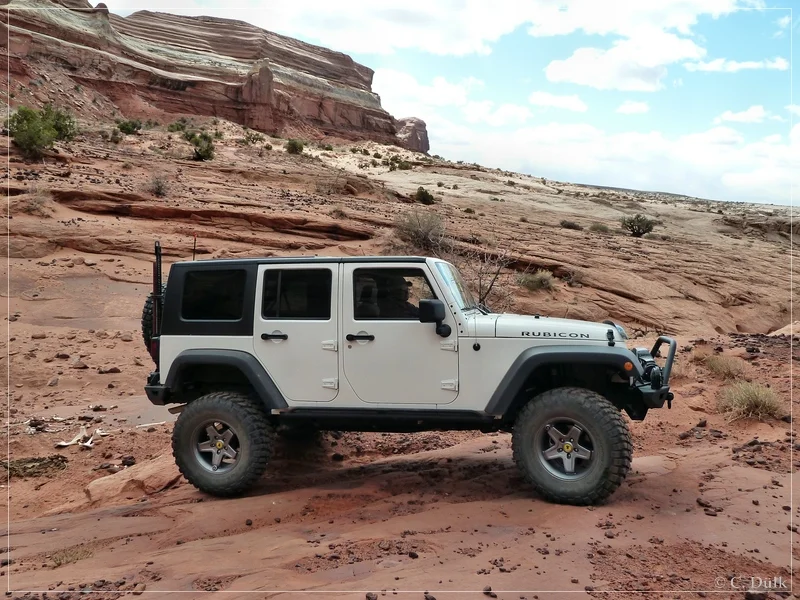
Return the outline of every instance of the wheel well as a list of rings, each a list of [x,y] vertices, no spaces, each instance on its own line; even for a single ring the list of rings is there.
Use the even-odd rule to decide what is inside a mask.
[[[610,401],[620,410],[624,409],[633,420],[642,420],[647,411],[640,398],[631,392],[626,378],[614,366],[599,364],[550,363],[537,367],[527,377],[511,403],[504,419],[507,423],[513,423],[518,412],[531,398],[548,390],[564,386],[585,388],[599,393]]]
[[[189,402],[203,395],[216,391],[224,391],[239,392],[248,395],[254,395],[255,391],[249,380],[242,370],[236,366],[231,365],[208,363],[184,365],[177,375],[172,394],[176,401]]]

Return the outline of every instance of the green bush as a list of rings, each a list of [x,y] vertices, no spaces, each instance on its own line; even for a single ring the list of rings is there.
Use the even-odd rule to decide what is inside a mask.
[[[198,135],[196,134],[190,142],[195,146],[193,160],[204,161],[213,159],[215,155],[215,151],[212,136],[205,132],[203,132]]]
[[[440,188],[444,186],[444,183],[440,181],[437,182],[437,187],[441,187]]]
[[[300,140],[294,139],[289,139],[285,145],[286,152],[290,154],[302,154],[304,149],[304,145]]]
[[[119,121],[117,124],[118,129],[124,134],[131,135],[142,129],[142,124],[140,120],[136,119],[137,120],[129,120]]]
[[[156,196],[161,198],[166,196],[168,192],[168,182],[163,176],[157,175],[151,179],[150,186],[150,191]]]
[[[333,151],[334,148],[333,147],[331,144],[327,144],[322,148],[326,151]]]
[[[248,145],[263,142],[265,138],[262,134],[256,132],[251,130],[247,130],[244,135],[243,142]]]
[[[606,234],[610,232],[609,226],[601,223],[593,222],[589,228],[590,231],[598,233],[604,233]]]
[[[415,200],[425,205],[429,205],[434,204],[435,200],[433,195],[423,187],[421,185],[416,192],[414,196]]]
[[[185,117],[181,117],[181,118],[167,126],[168,131],[171,132],[185,131],[188,125],[188,121]]]
[[[382,157],[382,155],[380,153],[376,152],[373,154],[373,158],[377,159],[381,159]]]
[[[355,147],[351,147],[350,149],[351,153],[356,153],[360,150],[359,149]]]
[[[370,154],[369,150],[365,148],[361,150],[362,155],[367,156],[371,155]]]
[[[406,161],[403,161],[399,162],[398,167],[401,170],[411,170],[412,166],[410,162]]]
[[[469,214],[474,214],[475,212],[475,211],[473,208],[469,207],[466,208],[465,208],[463,212]]]
[[[7,120],[5,124],[15,144],[20,150],[23,155],[29,158],[40,158],[45,150],[52,148],[55,141],[60,140],[68,141],[74,138],[77,133],[77,127],[74,117],[70,114],[47,105],[40,111],[22,106]]]
[[[625,217],[620,220],[622,228],[630,232],[633,237],[639,238],[648,233],[652,232],[657,222],[641,214],[637,214],[633,217]]]

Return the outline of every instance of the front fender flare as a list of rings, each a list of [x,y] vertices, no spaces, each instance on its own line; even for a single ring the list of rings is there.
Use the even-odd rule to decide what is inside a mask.
[[[635,355],[625,346],[578,346],[550,345],[535,347],[524,350],[515,360],[501,381],[490,399],[485,412],[496,417],[504,416],[523,387],[528,376],[539,367],[551,364],[566,364],[599,365],[610,367],[625,373],[623,365],[629,361],[635,366],[631,374],[640,378],[643,373],[642,367]]]

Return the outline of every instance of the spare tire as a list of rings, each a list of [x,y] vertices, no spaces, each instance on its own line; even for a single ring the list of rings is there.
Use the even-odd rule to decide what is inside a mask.
[[[146,350],[150,352],[150,343],[152,336],[152,324],[153,304],[154,300],[152,290],[148,295],[143,308],[141,322],[142,335]],[[162,284],[162,302],[163,300],[163,296],[166,290],[166,284]]]

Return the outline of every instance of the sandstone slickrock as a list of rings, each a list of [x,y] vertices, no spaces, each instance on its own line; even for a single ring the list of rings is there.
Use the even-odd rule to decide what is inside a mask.
[[[85,488],[86,499],[91,505],[103,504],[119,500],[125,501],[126,497],[135,494],[153,494],[173,485],[179,480],[180,476],[171,454],[165,454],[157,458],[128,468],[113,474],[92,481]]]
[[[428,152],[430,148],[426,124],[423,120],[413,117],[408,117],[395,120],[398,129],[397,134],[402,146],[410,150],[424,153]]]
[[[140,10],[124,18],[110,13],[103,3],[93,7],[85,0],[12,0],[10,8],[47,8],[51,10],[14,10],[0,16],[0,38],[5,39],[10,28],[9,59],[12,79],[30,80],[30,65],[43,60],[62,66],[74,82],[106,98],[129,116],[151,113],[190,114],[220,117],[269,134],[284,134],[299,130],[314,136],[334,135],[348,139],[370,139],[383,143],[403,145],[407,139],[411,149],[427,152],[427,134],[423,121],[409,118],[398,124],[405,133],[407,120],[414,122],[410,132],[397,137],[397,122],[381,106],[379,97],[371,90],[373,71],[347,55],[270,32],[241,21],[204,16],[194,18]],[[46,101],[47,92],[42,91],[40,101]]]

